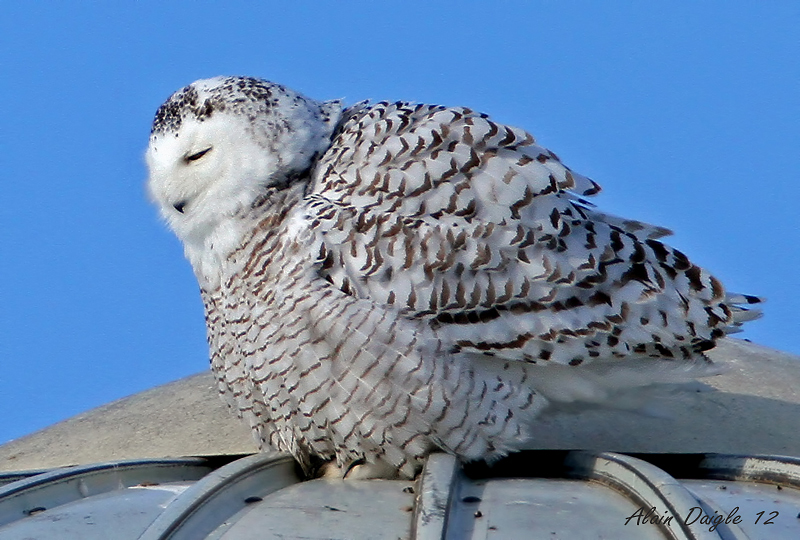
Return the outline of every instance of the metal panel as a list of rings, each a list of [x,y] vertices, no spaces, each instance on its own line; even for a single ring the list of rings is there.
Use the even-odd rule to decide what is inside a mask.
[[[182,483],[159,486],[145,486],[120,489],[84,498],[40,512],[33,512],[31,516],[0,528],[0,539],[5,540],[36,539],[83,540],[132,540],[138,538],[172,500],[188,487],[191,483]]]
[[[613,487],[644,509],[654,509],[653,516],[667,537],[677,540],[717,540],[718,535],[687,522],[683,519],[699,501],[676,479],[657,467],[640,459],[609,452],[592,453],[576,451],[569,454],[566,462],[572,469],[572,477],[591,479]]]
[[[221,537],[226,529],[240,519],[234,516],[250,505],[260,501],[268,495],[300,481],[294,460],[286,454],[272,453],[262,453],[245,457],[220,468],[195,484],[169,506],[166,510],[141,536],[141,540],[192,540]]]
[[[212,470],[205,459],[186,458],[169,460],[138,460],[59,469],[14,482],[0,488],[0,539],[41,538],[77,539],[106,538],[113,529],[115,539],[136,538],[163,511],[163,507],[185,489],[188,484],[202,477]]]
[[[416,482],[393,480],[302,480],[292,459],[283,454],[257,454],[233,461],[213,471],[214,461],[197,459],[124,462],[57,470],[21,479],[0,489],[0,540],[18,540],[22,538],[182,540],[361,539],[469,540],[549,538],[590,539],[709,539],[744,540],[748,538],[800,539],[800,460],[793,458],[691,454],[628,455],[580,451],[529,451],[515,454],[492,465],[472,464],[462,467],[452,455],[432,454]],[[15,474],[24,478],[30,471]],[[216,464],[231,458],[220,457]]]
[[[313,480],[288,487],[265,498],[235,517],[235,521],[219,535],[213,534],[208,538],[224,540],[395,540],[410,537],[414,499],[413,482],[384,480]]]
[[[709,480],[685,480],[684,484],[703,503],[702,508],[711,519],[721,515],[723,520],[717,527],[724,538],[730,537],[730,522],[737,520],[736,527],[742,531],[743,538],[795,539],[800,539],[800,492],[778,486],[745,482],[733,482]],[[689,519],[699,521],[702,517],[697,510]],[[702,525],[708,529],[714,524]],[[727,525],[724,520],[730,521]]]
[[[638,505],[605,486],[576,480],[520,478],[472,481],[463,484],[451,510],[446,540],[482,539],[525,540],[533,538],[593,539],[610,538],[621,540],[661,540],[666,537],[656,525],[626,525],[625,517],[635,513]]]

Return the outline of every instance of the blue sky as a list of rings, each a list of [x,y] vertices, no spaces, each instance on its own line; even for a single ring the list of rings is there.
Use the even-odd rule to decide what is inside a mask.
[[[741,335],[758,343],[798,354],[798,312],[800,140],[800,3],[795,1],[611,2],[568,1],[488,2],[225,2],[140,2],[132,3],[26,2],[5,6],[0,25],[0,147],[2,151],[0,191],[0,340],[0,443],[104,403],[208,368],[199,289],[178,243],[160,222],[144,193],[145,168],[142,157],[154,111],[173,91],[198,78],[224,74],[254,75],[282,83],[317,99],[399,99],[469,106],[528,130],[573,168],[604,185],[597,204],[611,212],[669,227],[677,233],[670,242],[721,278],[731,290],[767,296],[766,316]]]

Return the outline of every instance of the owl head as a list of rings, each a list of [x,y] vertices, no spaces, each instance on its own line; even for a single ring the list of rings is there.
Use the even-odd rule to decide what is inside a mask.
[[[341,115],[341,105],[339,101],[318,102],[280,85],[249,77],[217,77],[197,81],[173,94],[156,112],[145,160],[149,169],[148,191],[167,223],[185,244],[202,242],[219,225],[249,206],[271,187],[282,187],[303,176],[317,156],[329,148],[331,135]]]

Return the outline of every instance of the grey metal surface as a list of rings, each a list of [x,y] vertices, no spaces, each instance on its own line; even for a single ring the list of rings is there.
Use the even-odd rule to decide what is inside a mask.
[[[793,489],[786,489],[773,485],[750,482],[734,482],[714,480],[684,480],[684,486],[702,502],[707,514],[711,516],[720,515],[726,518],[730,516],[742,518],[738,524],[733,525],[739,529],[741,536],[736,537],[757,539],[764,538],[787,539],[800,539],[800,491]],[[731,537],[731,524],[721,523],[718,528],[725,539]],[[697,517],[699,512],[695,512],[690,519]],[[707,529],[711,525],[704,525]]]
[[[134,487],[103,493],[61,505],[49,510],[34,514],[7,527],[0,529],[0,540],[42,539],[89,540],[132,539],[137,538],[171,501],[190,485],[189,483],[172,483],[159,486],[143,486],[139,488]]]
[[[584,540],[603,538],[619,540],[661,540],[665,537],[657,526],[644,524],[640,526],[625,525],[625,516],[635,513],[639,505],[607,487],[594,483],[561,479],[532,479],[510,478],[463,483],[456,499],[451,507],[446,536],[447,540],[491,539],[504,540],[527,540],[532,538]]]
[[[301,480],[291,459],[282,454],[256,454],[224,464],[226,459],[141,460],[62,469],[26,478],[0,488],[0,539],[229,540],[384,540],[593,539],[793,539],[800,538],[800,460],[793,458],[691,454],[630,456],[611,453],[579,451],[530,451],[516,454],[491,466],[478,463],[461,467],[451,455],[433,454],[417,481],[381,480]]]
[[[189,486],[212,470],[206,460],[193,458],[166,460],[142,460],[108,463],[61,469],[29,477],[0,487],[0,540],[39,539],[70,539],[80,540],[118,538],[137,538],[162,511],[167,504]]]
[[[580,451],[570,453],[564,463],[571,469],[570,476],[577,478],[585,478],[608,486],[624,495],[627,500],[635,503],[638,508],[654,509],[657,524],[666,537],[676,540],[712,540],[719,537],[703,528],[687,522],[683,518],[699,502],[678,480],[659,468],[645,461],[628,456],[609,452],[597,453]],[[629,515],[634,514],[637,508],[633,508]],[[670,525],[661,525],[662,520]]]
[[[221,540],[346,540],[350,539],[393,540],[409,538],[414,504],[413,481],[363,480],[313,480],[286,488],[253,505],[244,512],[222,534],[209,537]]]

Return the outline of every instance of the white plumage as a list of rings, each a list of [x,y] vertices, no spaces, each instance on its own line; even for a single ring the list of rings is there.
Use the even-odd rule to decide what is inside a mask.
[[[571,171],[523,130],[503,125],[468,109],[400,102],[360,103],[343,110],[339,101],[316,102],[277,84],[250,78],[232,77],[201,80],[175,93],[156,113],[147,154],[150,192],[167,222],[181,240],[199,281],[205,306],[212,365],[223,398],[250,425],[262,446],[291,452],[308,469],[331,459],[342,472],[359,462],[414,475],[427,452],[439,447],[466,460],[495,458],[520,447],[535,416],[549,402],[623,405],[626,392],[656,383],[684,381],[714,371],[704,354],[720,337],[754,314],[736,305],[758,302],[753,296],[729,297],[714,277],[659,240],[669,230],[604,214],[582,198],[600,190],[594,181]]]

